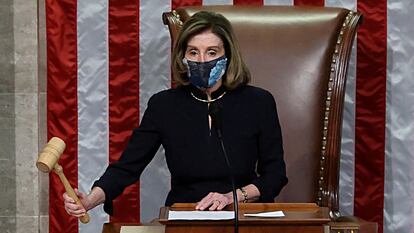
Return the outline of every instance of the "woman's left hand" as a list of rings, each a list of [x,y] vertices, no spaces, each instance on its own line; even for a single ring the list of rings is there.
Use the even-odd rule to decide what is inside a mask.
[[[224,194],[215,192],[211,192],[206,196],[199,202],[198,202],[196,207],[194,208],[197,210],[206,210],[208,207],[208,210],[221,210],[226,206],[232,203],[233,203],[233,199],[232,192],[231,192]]]

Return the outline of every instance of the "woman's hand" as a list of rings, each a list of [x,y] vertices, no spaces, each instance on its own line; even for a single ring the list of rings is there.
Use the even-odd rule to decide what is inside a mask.
[[[197,210],[206,210],[208,207],[208,210],[221,210],[226,206],[232,203],[233,203],[233,197],[232,192],[231,192],[224,194],[219,193],[215,192],[211,192],[199,202],[195,208]]]
[[[64,207],[66,211],[68,214],[76,217],[80,217],[85,215],[88,209],[89,204],[88,203],[88,196],[85,194],[80,192],[75,188],[74,190],[76,194],[80,200],[82,204],[83,205],[76,204],[75,200],[69,196],[66,192],[63,195],[64,203]]]
[[[199,202],[195,208],[197,210],[206,210],[208,207],[208,210],[221,210],[228,205],[233,203],[233,193],[231,192],[223,194],[215,192],[211,192]],[[249,184],[249,185],[236,189],[237,200],[240,202],[254,202],[258,200],[260,196],[260,192],[257,187],[253,184]],[[243,195],[241,189],[245,190]]]

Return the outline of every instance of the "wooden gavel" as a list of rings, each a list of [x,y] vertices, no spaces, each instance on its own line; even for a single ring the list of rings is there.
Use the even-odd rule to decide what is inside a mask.
[[[63,172],[63,168],[57,163],[61,155],[64,151],[66,147],[65,142],[61,139],[57,137],[52,137],[47,144],[43,149],[39,155],[36,165],[39,170],[45,173],[49,173],[53,170],[59,177],[64,186],[67,193],[71,198],[75,200],[76,204],[82,205],[82,204],[72,187],[65,176]],[[88,213],[87,213],[79,218],[82,223],[88,223],[90,219]]]

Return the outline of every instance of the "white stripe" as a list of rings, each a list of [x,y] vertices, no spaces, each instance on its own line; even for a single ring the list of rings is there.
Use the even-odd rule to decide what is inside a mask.
[[[349,67],[346,86],[345,100],[343,114],[342,134],[341,149],[340,168],[339,187],[339,202],[341,215],[353,215],[354,209],[354,198],[355,176],[355,107],[356,85],[356,41],[355,39],[350,62]]]
[[[414,71],[414,28],[410,22],[414,22],[414,6],[411,0],[388,0],[387,23],[388,36],[387,41],[388,46],[387,55],[387,96],[386,135],[384,201],[384,233],[405,232],[414,232],[414,168],[414,87],[414,81],[413,77]]]
[[[167,27],[163,25],[161,16],[163,12],[171,11],[170,0],[153,0],[151,1],[140,1],[140,82],[140,109],[141,119],[147,104],[149,97],[161,90],[170,88],[171,84],[170,77],[170,55],[171,45],[169,34]],[[157,217],[159,212],[159,208],[164,205],[167,193],[170,188],[170,175],[166,165],[163,149],[160,149],[155,157],[152,161],[146,168],[140,179],[140,200],[141,222],[147,222]]]
[[[94,181],[101,175],[108,164],[108,61],[108,41],[107,37],[108,19],[108,5],[106,0],[96,0],[92,1],[78,1],[77,10],[78,69],[78,183],[80,191],[88,193]],[[79,224],[79,233],[100,232],[102,228],[102,224],[109,221],[108,215],[104,213],[102,205],[88,212],[91,218],[90,224]]]
[[[356,6],[357,2],[356,0],[325,0],[325,6],[328,7],[341,7],[346,8],[352,10],[356,10]]]
[[[202,4],[205,5],[231,5],[233,4],[233,0],[203,0]]]
[[[355,166],[355,107],[356,75],[356,41],[355,39],[349,66],[346,87],[345,100],[343,118],[342,134],[341,153],[340,166],[339,197],[340,211],[342,215],[353,215],[354,206]],[[325,6],[330,7],[343,7],[352,10],[356,9],[356,0],[325,0]]]
[[[294,4],[293,0],[264,0],[264,5],[292,5]]]

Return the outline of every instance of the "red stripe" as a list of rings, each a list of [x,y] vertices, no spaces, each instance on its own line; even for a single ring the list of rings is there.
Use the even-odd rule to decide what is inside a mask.
[[[172,0],[171,3],[172,9],[176,9],[177,7],[192,6],[197,6],[202,5],[202,0]]]
[[[139,0],[109,0],[109,24],[108,28],[109,40],[109,163],[118,160],[128,141],[133,129],[137,127],[139,122]],[[111,222],[140,222],[139,195],[139,186],[138,182],[125,190],[123,195],[114,200],[114,215],[110,217]]]
[[[294,5],[297,6],[324,6],[325,2],[325,0],[294,0]]]
[[[376,1],[366,0],[359,0],[357,6],[359,11],[363,13],[364,17],[364,21],[358,32],[357,62],[356,102],[355,143],[355,187],[354,214],[368,221],[374,221],[378,223],[380,233],[383,232],[384,185],[385,135],[386,97],[386,74],[387,52],[387,0],[381,0]]]
[[[77,7],[76,0],[46,0],[46,7],[47,41],[47,132],[49,140],[53,136],[61,137],[66,143],[66,149],[64,153],[60,158],[59,163],[63,167],[65,175],[73,187],[77,187],[77,177],[78,173],[77,166],[77,142],[78,138],[77,127],[77,50],[76,17]],[[62,194],[64,193],[64,188],[57,175],[51,173],[49,183],[49,233],[73,232],[72,233],[78,232],[78,218],[70,217],[64,210]]]
[[[263,0],[234,0],[233,3],[235,5],[257,5],[262,6],[264,4]]]

